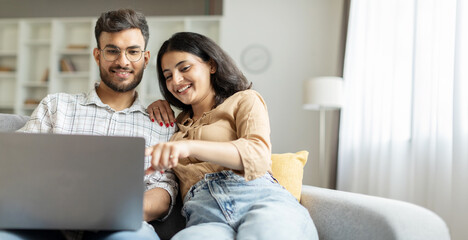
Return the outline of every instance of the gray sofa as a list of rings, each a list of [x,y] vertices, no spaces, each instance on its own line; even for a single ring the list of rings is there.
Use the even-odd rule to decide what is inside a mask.
[[[449,231],[444,221],[434,213],[424,208],[405,202],[359,194],[333,190],[304,185],[302,189],[301,204],[308,209],[317,227],[320,239],[327,240],[404,240],[408,239],[415,240],[443,240],[450,239]],[[184,226],[184,220],[180,213],[181,204],[179,199],[175,210],[166,222],[151,222],[162,239],[168,239],[176,232]],[[14,131],[24,125],[29,117],[0,113],[0,132]]]

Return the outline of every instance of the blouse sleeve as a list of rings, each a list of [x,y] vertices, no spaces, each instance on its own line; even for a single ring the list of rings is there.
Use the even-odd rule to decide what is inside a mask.
[[[270,131],[270,127],[268,113],[266,105],[260,94],[252,90],[247,90],[238,102],[237,110],[234,113],[236,128],[238,139],[232,142],[237,149],[244,167],[244,176],[246,180],[250,181],[262,176],[271,170],[271,154]]]

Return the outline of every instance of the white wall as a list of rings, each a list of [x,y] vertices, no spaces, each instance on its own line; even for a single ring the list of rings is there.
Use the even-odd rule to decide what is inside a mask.
[[[224,5],[220,39],[223,47],[239,65],[249,80],[253,82],[255,90],[260,92],[268,104],[272,134],[273,153],[295,152],[302,150],[308,150],[310,154],[308,163],[305,169],[304,180],[305,184],[319,185],[317,178],[318,140],[318,116],[316,112],[302,110],[302,82],[310,77],[328,75],[337,76],[341,75],[341,37],[344,0],[225,0]],[[266,47],[271,52],[271,64],[265,72],[257,74],[250,73],[241,65],[240,60],[242,51],[251,44],[260,44]],[[334,133],[328,136],[328,141],[335,142],[338,123],[338,113],[327,114],[327,127]],[[335,144],[330,146],[331,152],[329,157],[337,157],[332,151],[337,148]]]

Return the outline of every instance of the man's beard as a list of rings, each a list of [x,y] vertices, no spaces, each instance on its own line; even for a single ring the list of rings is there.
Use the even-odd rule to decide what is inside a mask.
[[[142,70],[138,72],[134,71],[134,78],[132,82],[128,84],[124,85],[125,84],[119,84],[119,82],[113,82],[111,77],[110,77],[108,72],[103,70],[101,66],[100,66],[99,70],[101,79],[108,87],[117,92],[121,92],[122,93],[130,91],[136,88],[140,83],[141,82],[144,70],[142,68]],[[128,68],[116,67],[117,68],[112,68],[112,70],[118,70],[120,69],[125,70],[129,70]]]

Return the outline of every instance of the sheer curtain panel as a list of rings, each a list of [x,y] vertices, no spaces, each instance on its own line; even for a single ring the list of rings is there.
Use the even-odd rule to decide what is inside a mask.
[[[466,0],[352,0],[351,4],[344,73],[345,94],[341,117],[338,174],[338,189],[380,196],[412,202],[430,209],[440,215],[449,225],[453,239],[464,239],[468,234],[468,230],[463,224],[468,214],[468,74],[468,29]]]

